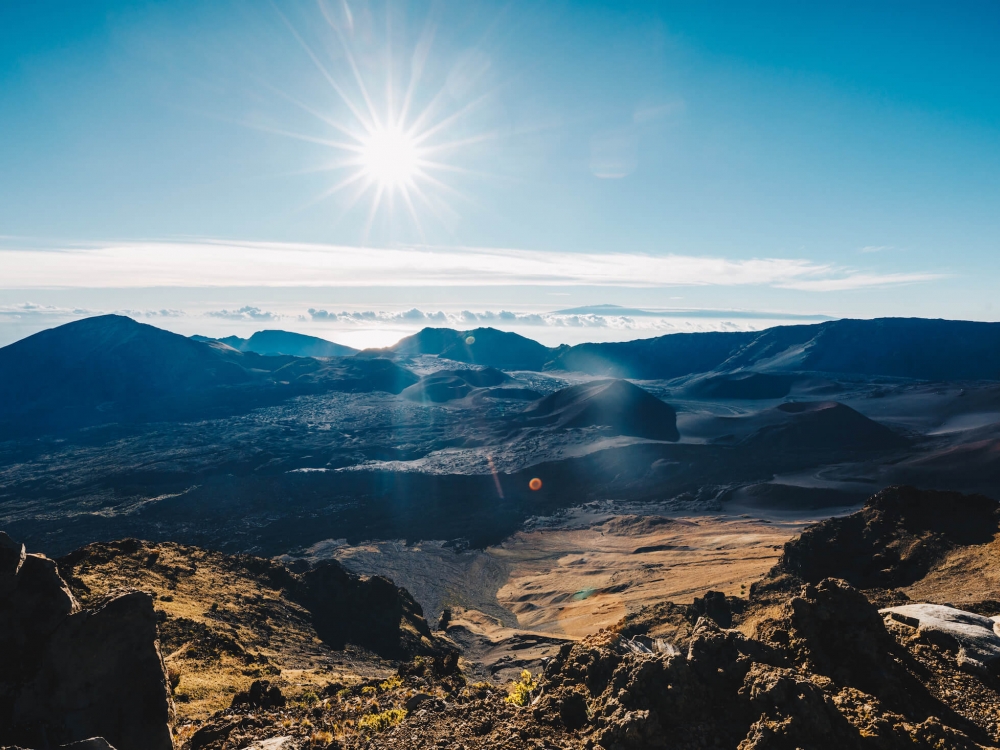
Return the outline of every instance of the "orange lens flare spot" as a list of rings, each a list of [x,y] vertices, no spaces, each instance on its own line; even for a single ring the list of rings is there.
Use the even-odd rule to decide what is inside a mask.
[[[541,489],[542,485],[541,479],[537,478],[532,478],[529,483],[529,488],[534,491]]]

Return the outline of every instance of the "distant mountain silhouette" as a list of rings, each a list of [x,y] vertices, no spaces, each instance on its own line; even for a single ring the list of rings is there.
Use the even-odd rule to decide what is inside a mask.
[[[1000,323],[988,323],[907,318],[886,318],[871,320],[837,320],[814,325],[780,326],[760,332],[714,332],[666,335],[657,338],[618,343],[591,343],[570,347],[556,354],[546,369],[579,371],[595,375],[647,379],[669,379],[701,373],[752,370],[766,372],[809,372],[935,380],[1000,379]]]
[[[577,385],[562,389],[541,399],[515,419],[530,425],[552,425],[564,428],[575,428],[601,426],[609,428],[616,434],[662,440],[675,441],[679,439],[676,423],[676,412],[672,407],[641,388],[625,380],[603,380]]]
[[[196,340],[205,342],[218,341],[242,352],[251,352],[263,355],[290,355],[302,357],[338,357],[354,355],[359,350],[320,338],[297,333],[279,330],[263,330],[255,333],[248,339],[232,336],[216,339],[200,336],[191,336]]]
[[[303,393],[325,390],[389,390],[396,393],[417,380],[416,376],[386,360],[358,361],[348,368],[313,359],[239,352],[219,342],[201,342],[114,314],[84,319],[41,332],[0,349],[0,385],[5,395],[0,401],[0,434],[50,431],[108,422],[184,418],[210,413],[238,411]]]
[[[445,328],[425,328],[419,332],[403,339],[392,346],[381,349],[370,349],[362,352],[362,356],[402,356],[407,357],[423,354],[437,355],[442,358],[508,370],[525,370],[540,371],[545,365],[560,349],[552,349],[518,334],[487,328],[461,331]]]

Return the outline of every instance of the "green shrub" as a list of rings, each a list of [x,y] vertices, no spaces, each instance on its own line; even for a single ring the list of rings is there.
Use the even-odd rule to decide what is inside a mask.
[[[531,702],[532,694],[539,686],[533,678],[529,670],[522,670],[519,680],[512,681],[509,687],[509,693],[505,700],[506,702],[520,706],[526,706]]]
[[[374,732],[380,732],[398,724],[403,721],[407,714],[406,709],[390,709],[379,713],[366,714],[359,718],[357,725],[359,729]]]

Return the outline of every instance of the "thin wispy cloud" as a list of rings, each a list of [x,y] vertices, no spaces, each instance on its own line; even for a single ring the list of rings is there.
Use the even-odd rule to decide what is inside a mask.
[[[823,292],[848,291],[852,290],[916,284],[947,277],[943,274],[911,273],[897,273],[875,274],[856,273],[839,278],[804,279],[786,283],[774,284],[778,287],[802,291]]]
[[[0,250],[0,266],[5,270],[0,286],[9,289],[187,287],[281,287],[504,286],[509,285],[634,287],[715,286],[760,286],[820,292],[859,289],[926,282],[945,277],[941,272],[880,273],[798,258],[764,258],[742,259],[675,254],[649,255],[634,253],[577,253],[534,250],[458,247],[442,248],[418,246],[375,248],[330,245],[199,240],[186,242],[137,242],[37,250]]]

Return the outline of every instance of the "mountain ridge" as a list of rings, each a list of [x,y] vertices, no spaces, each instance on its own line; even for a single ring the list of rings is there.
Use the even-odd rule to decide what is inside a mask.
[[[246,339],[234,335],[221,338],[214,338],[197,335],[189,337],[197,341],[206,342],[218,341],[242,352],[250,352],[266,356],[287,355],[302,357],[333,357],[352,356],[360,350],[321,338],[300,333],[274,329],[266,329],[256,332]]]

